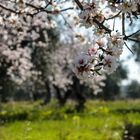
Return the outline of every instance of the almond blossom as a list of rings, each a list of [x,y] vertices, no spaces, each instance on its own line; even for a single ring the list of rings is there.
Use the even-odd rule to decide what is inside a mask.
[[[126,33],[124,26],[127,17],[130,21],[132,25],[133,20],[132,16],[139,18],[139,0],[130,1],[126,0],[122,1],[95,0],[83,1],[78,0],[70,1],[58,1],[36,0],[13,0],[7,1],[2,0],[0,4],[0,13],[1,11],[0,20],[0,36],[1,40],[0,47],[0,58],[1,66],[6,65],[6,72],[12,79],[21,83],[30,77],[35,72],[32,72],[35,67],[32,61],[33,55],[32,53],[39,49],[43,50],[45,54],[44,58],[47,62],[47,58],[54,62],[51,66],[49,64],[51,70],[42,78],[46,79],[51,79],[50,81],[55,85],[57,85],[62,88],[66,87],[71,84],[71,79],[68,79],[69,75],[69,72],[65,74],[63,72],[66,66],[64,65],[71,63],[73,72],[82,79],[94,79],[94,76],[103,75],[105,73],[109,74],[113,72],[117,69],[120,55],[122,54],[123,50],[124,41],[131,40],[136,40],[131,37],[140,31],[139,30],[135,33],[128,35]],[[54,44],[57,42],[51,40],[52,38],[57,40],[58,33],[60,36],[59,41],[66,46],[73,46],[72,50],[67,51],[67,56],[65,56],[64,51],[61,51],[61,49],[56,49]],[[122,20],[123,28],[120,34],[120,26],[116,28],[115,21],[116,18]],[[115,22],[112,29],[108,21],[110,20]],[[74,60],[72,61],[71,57],[68,54],[72,52]],[[53,35],[53,29],[55,29],[57,35]],[[61,79],[63,84],[60,85],[59,79]],[[104,13],[108,11],[108,16]],[[51,49],[49,44],[53,44]],[[51,51],[51,57],[49,54]],[[115,30],[119,29],[119,31]]]
[[[124,13],[128,13],[126,12],[130,13],[133,12],[137,10],[137,3],[128,2],[127,0],[124,0],[122,4],[118,5],[118,9],[124,12]]]
[[[114,72],[118,66],[117,60],[114,56],[108,55],[107,54],[104,58],[103,63],[104,67],[103,65],[104,70],[106,70],[108,74],[110,74]]]

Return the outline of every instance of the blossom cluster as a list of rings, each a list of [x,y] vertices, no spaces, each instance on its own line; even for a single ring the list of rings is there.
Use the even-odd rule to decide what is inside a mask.
[[[127,1],[129,0],[124,0],[121,2],[116,3],[114,2],[108,2],[109,5],[112,11],[120,10],[124,13],[127,13],[131,14],[132,12],[136,12],[138,8],[138,4],[140,4],[140,1],[139,0]]]
[[[7,45],[3,46],[1,44],[0,53],[0,66],[1,64],[2,68],[4,63],[7,68],[7,76],[8,74],[10,78],[18,84],[20,84],[24,81],[29,77],[30,77],[32,73],[31,69],[32,71],[33,66],[31,62],[31,55],[30,57],[31,50],[30,52],[29,48],[21,49],[23,48],[18,48],[14,50],[11,49],[6,46]]]
[[[3,10],[0,6],[1,15],[0,16],[0,36],[1,40],[0,45],[0,66],[3,67],[5,66],[6,75],[13,81],[20,85],[21,84],[25,81],[33,76],[37,76],[40,72],[36,71],[33,63],[32,62],[32,52],[35,47],[45,47],[47,46],[48,36],[46,32],[46,29],[50,29],[55,27],[56,25],[55,21],[52,20],[47,18],[47,14],[45,13],[38,13],[37,15],[33,16],[31,15],[37,12],[37,10],[32,7],[29,7],[26,0],[11,0],[9,1],[2,1],[1,4],[6,7]],[[44,0],[35,0],[37,1],[33,1],[29,4],[36,4],[36,6],[43,6]],[[42,36],[44,36],[43,42],[40,38],[40,32],[42,32]]]
[[[86,28],[93,26],[91,25],[97,26],[93,19],[95,18],[97,20],[101,23],[103,22],[105,18],[103,14],[99,9],[99,1],[94,1],[96,2],[88,3],[83,3],[83,8],[85,9],[81,12],[80,12],[79,16],[81,20],[80,21],[83,26],[88,27]]]
[[[73,56],[76,55],[76,48],[74,48],[74,46],[65,47],[67,46],[62,46],[57,49],[57,50],[52,53],[51,57],[53,65],[49,66],[51,67],[51,71],[52,75],[49,76],[49,78],[50,82],[56,86],[60,87],[58,88],[65,90],[66,92],[73,83],[73,76],[76,76],[72,74],[72,70],[71,69],[72,65],[71,65],[73,60]],[[105,75],[96,75],[98,76],[94,76],[91,80],[90,78],[86,79],[79,79],[81,84],[88,86],[91,90],[92,88],[93,93],[96,94],[100,93],[102,91],[102,87],[104,87],[105,86],[104,81],[106,79]]]
[[[135,13],[136,16],[138,13],[138,6],[140,3],[140,1],[139,0],[135,0],[130,2],[126,0],[121,1],[119,2],[103,0],[104,1],[92,1],[94,0],[91,1],[87,3],[88,2],[84,2],[82,3],[83,9],[84,10],[80,12],[79,16],[81,20],[80,19],[81,25],[82,25],[88,28],[93,26],[98,27],[99,24],[104,22],[107,18],[106,13],[102,12],[104,11],[103,8],[106,7],[110,8],[110,9],[113,13],[120,12],[128,14],[129,17],[131,15],[129,14]],[[97,24],[98,22],[98,26]]]
[[[118,66],[118,64],[119,58],[122,53],[123,49],[123,44],[124,44],[122,36],[117,32],[114,31],[110,33],[112,34],[103,38],[99,38],[88,48],[86,52],[82,52],[78,55],[73,63],[73,70],[76,74],[77,76],[82,77],[92,77],[95,75],[102,74],[105,72],[109,74],[115,71]]]
[[[139,7],[140,3],[139,0],[127,1],[129,0],[89,0],[88,2],[85,0],[80,1],[76,0],[72,2],[64,0],[62,1],[57,1],[53,0],[49,1],[45,0],[10,0],[8,1],[2,1],[0,5],[0,25],[2,28],[0,29],[1,45],[1,60],[2,66],[5,59],[7,63],[11,63],[7,70],[7,74],[14,78],[12,79],[18,79],[16,75],[17,69],[18,69],[19,74],[24,75],[31,75],[27,72],[32,69],[33,65],[31,62],[32,57],[30,51],[27,51],[30,46],[32,51],[36,50],[36,47],[44,48],[47,47],[49,51],[48,42],[52,42],[49,38],[47,31],[57,27],[61,31],[60,35],[63,41],[67,44],[75,46],[81,46],[77,49],[78,54],[72,52],[76,58],[73,64],[73,70],[76,75],[84,79],[89,77],[93,77],[97,75],[104,74],[105,72],[109,74],[115,71],[118,66],[119,58],[123,51],[124,39],[127,40],[131,35],[126,36],[124,27],[122,32],[111,29],[109,24],[106,23],[110,19],[114,19],[119,16],[121,17],[124,25],[125,17],[129,15],[130,20],[133,14],[137,17],[139,14]],[[57,50],[56,52],[52,53],[51,58],[54,62],[58,63],[60,65],[53,65],[53,77],[50,76],[53,82],[53,84],[57,85],[61,88],[63,88],[69,84],[71,84],[71,80],[68,79],[69,73],[63,75],[63,70],[66,64],[71,62],[71,58],[68,56],[69,62],[65,61],[63,64],[63,59],[65,59],[63,52]],[[80,28],[82,31],[85,26],[87,30],[90,29],[93,31],[89,34],[83,33],[87,35],[83,37],[80,32]],[[84,47],[86,48],[82,51],[81,51],[80,47]],[[63,79],[62,84],[57,79]],[[81,11],[77,10],[77,6]],[[61,24],[57,26],[57,22]],[[68,11],[74,9],[74,10],[70,12]],[[107,11],[103,10],[107,8]],[[71,37],[67,38],[67,35]],[[92,38],[89,41],[88,38]],[[20,79],[26,79],[25,77]],[[65,13],[60,13],[62,11]],[[63,19],[63,22],[60,20]],[[80,39],[80,41],[76,40]]]
[[[102,1],[97,1],[81,2],[80,6],[82,11],[79,13],[80,25],[85,27],[89,29],[90,28],[94,29],[94,33],[96,36],[95,38],[94,35],[92,41],[90,41],[90,46],[87,46],[87,50],[82,52],[78,53],[73,63],[73,70],[76,75],[81,78],[84,79],[89,77],[92,78],[96,75],[100,75],[104,73],[110,74],[114,72],[117,68],[119,64],[119,58],[123,51],[124,40],[126,35],[125,34],[125,28],[123,24],[122,27],[122,34],[118,31],[114,31],[114,27],[113,26],[113,30],[109,29],[107,23],[108,18],[113,19],[111,18],[116,18],[120,13],[125,14],[123,13],[129,14],[129,17],[134,11],[136,16],[138,13],[138,6],[140,2],[136,0],[132,2],[126,1],[128,0],[120,1],[108,1],[104,0]],[[113,12],[117,14],[112,16],[107,16],[104,12],[105,7],[108,7]],[[123,21],[125,17],[121,17],[123,22],[125,21]],[[101,2],[103,2],[101,8]],[[106,24],[107,26],[103,26]],[[132,22],[132,17],[131,20]]]

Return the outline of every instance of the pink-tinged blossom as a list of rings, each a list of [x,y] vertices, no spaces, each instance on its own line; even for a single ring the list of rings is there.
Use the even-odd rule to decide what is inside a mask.
[[[32,59],[31,50],[26,48],[31,47],[32,50],[37,49],[44,49],[45,52],[48,48],[48,42],[52,42],[49,38],[48,30],[58,27],[62,32],[60,32],[60,36],[63,36],[62,42],[68,46],[73,46],[73,49],[59,47],[62,49],[55,48],[50,54],[46,53],[45,57],[45,61],[48,55],[51,61],[53,61],[52,65],[49,65],[50,72],[45,75],[47,77],[51,77],[50,80],[53,84],[58,86],[61,88],[65,88],[71,84],[71,79],[68,79],[70,76],[69,72],[64,73],[67,66],[65,65],[72,63],[72,58],[68,55],[71,54],[76,57],[75,61],[73,63],[73,70],[78,77],[84,77],[85,79],[89,77],[92,79],[96,75],[102,74],[103,69],[107,73],[111,73],[117,69],[119,56],[122,54],[124,41],[120,33],[115,31],[111,32],[107,23],[107,19],[105,14],[104,9],[107,9],[107,11],[115,11],[111,16],[124,12],[131,21],[131,14],[133,11],[136,17],[137,16],[139,0],[134,0],[133,2],[123,1],[119,3],[113,1],[103,0],[94,1],[96,0],[90,0],[87,2],[81,2],[83,9],[78,16],[78,10],[74,10],[70,12],[66,10],[61,16],[58,15],[63,8],[67,7],[71,3],[72,8],[76,8],[75,3],[71,2],[63,1],[56,1],[52,0],[48,8],[45,0],[34,0],[30,1],[24,0],[12,0],[8,1],[4,0],[0,2],[4,6],[14,11],[14,13],[2,8],[1,12],[2,18],[0,16],[0,24],[4,25],[0,30],[0,34],[2,42],[0,48],[0,63],[5,62],[10,65],[7,69],[7,73],[12,79],[20,82],[24,81],[33,74],[32,70],[34,66],[30,59]],[[53,18],[49,15],[56,15],[61,19],[63,19],[61,25],[57,24],[57,20],[53,20],[58,17]],[[27,6],[26,2],[35,6]],[[86,33],[88,29],[93,30],[89,33]],[[84,31],[83,30],[84,26],[85,27],[89,28]],[[51,14],[49,14],[45,11],[49,10]],[[77,53],[82,52],[78,56]],[[64,28],[62,24],[66,26]],[[81,24],[83,27],[79,26]],[[120,16],[116,16],[115,18]],[[33,7],[36,6],[37,8]]]
[[[139,4],[140,4],[140,0],[134,0],[134,3]]]
[[[112,31],[111,34],[110,38],[109,36],[108,39],[108,46],[113,45],[114,47],[118,47],[119,48],[123,46],[124,45],[123,36],[121,36],[119,32]]]
[[[82,20],[80,20],[81,26],[85,26],[87,28],[91,27],[93,25],[92,20],[92,19],[89,14],[85,11],[83,11],[79,14],[79,18]]]
[[[88,53],[90,56],[94,56],[97,52],[97,48],[98,49],[96,46],[88,49]]]
[[[83,53],[82,53],[76,58],[75,63],[75,65],[78,67],[84,66],[89,64],[91,60],[91,59],[90,55]]]
[[[85,75],[85,74],[90,72],[91,68],[91,64],[90,64],[92,60],[92,58],[89,54],[85,53],[80,53],[82,54],[78,55],[73,63],[73,70],[76,74],[77,75]]]
[[[105,71],[107,71],[108,74],[110,74],[114,72],[118,66],[118,63],[116,58],[110,55],[107,55],[105,56],[104,57],[103,63],[104,67],[103,67]]]
[[[79,14],[79,18],[81,19],[80,21],[81,25],[86,27],[87,28],[92,27],[92,25],[97,26],[97,25],[94,21],[93,23],[93,18],[95,18],[98,22],[102,23],[103,22],[105,18],[103,14],[102,15],[101,11],[99,12],[98,10],[99,6],[99,2],[91,1],[93,2],[87,3],[86,2],[81,4],[83,4],[83,7],[84,11],[83,11]]]
[[[136,11],[137,11],[137,4],[135,3],[129,2],[125,0],[126,1],[122,1],[124,2],[118,5],[118,9],[125,13],[128,13],[126,12],[130,13]]]
[[[11,13],[10,17],[8,19],[9,23],[15,25],[19,22],[19,18],[17,14],[13,13]]]
[[[105,84],[103,81],[106,79],[105,75],[99,76],[101,75],[98,75],[91,78],[86,79],[88,78],[86,78],[81,80],[81,83],[83,83],[88,86],[94,91],[93,94],[96,95],[101,92],[102,92],[102,88],[106,85]]]
[[[107,39],[104,37],[98,39],[97,40],[95,45],[99,46],[99,48],[106,48],[107,43]]]

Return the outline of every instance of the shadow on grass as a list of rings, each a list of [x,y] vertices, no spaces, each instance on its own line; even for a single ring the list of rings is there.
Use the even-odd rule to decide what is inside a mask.
[[[123,133],[123,137],[122,140],[140,140],[140,123],[139,125],[127,124],[126,123],[125,128]]]
[[[125,114],[130,113],[140,113],[140,109],[136,108],[138,109],[133,109],[135,108],[131,109],[133,108],[129,109],[119,109],[113,110],[110,112],[115,113]]]
[[[23,113],[14,114],[6,115],[0,115],[0,125],[1,125],[8,122],[12,122],[18,120],[23,120],[21,121],[26,120],[27,120],[28,116],[29,115],[25,112],[21,112]]]

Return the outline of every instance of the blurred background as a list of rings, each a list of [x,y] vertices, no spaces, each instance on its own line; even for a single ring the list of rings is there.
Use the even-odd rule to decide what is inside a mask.
[[[84,50],[92,38],[91,29],[86,29],[82,27],[80,29],[74,28],[78,20],[75,14],[71,12],[71,15],[65,13],[61,15],[49,16],[45,13],[38,14],[32,20],[28,19],[29,27],[28,29],[24,28],[22,30],[19,25],[16,29],[13,25],[8,24],[8,26],[0,26],[0,40],[1,38],[0,47],[0,140],[82,140],[140,140],[140,66],[140,42],[128,42],[129,50],[125,45],[119,66],[113,74],[109,75],[95,76],[95,79],[78,79],[74,73],[73,73],[71,64],[80,49]],[[133,24],[133,30],[128,25],[127,29],[127,33],[131,33],[139,28],[139,21]],[[140,38],[139,32],[133,36]],[[22,25],[25,22],[23,17],[21,21]],[[72,19],[75,19],[73,24]]]

